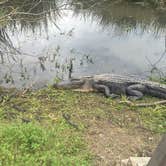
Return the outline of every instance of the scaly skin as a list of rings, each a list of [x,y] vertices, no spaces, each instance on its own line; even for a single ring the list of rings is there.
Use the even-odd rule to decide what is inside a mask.
[[[119,75],[111,74],[100,74],[102,75],[86,76],[78,78],[72,78],[70,81],[66,82],[62,82],[54,85],[55,88],[68,89],[79,89],[77,88],[83,89],[88,91],[89,90],[99,91],[104,93],[106,97],[115,97],[118,95],[124,95],[129,96],[134,99],[139,99],[143,97],[144,95],[148,95],[161,98],[166,99],[166,85],[154,82],[141,79],[138,79],[134,77],[123,76]]]

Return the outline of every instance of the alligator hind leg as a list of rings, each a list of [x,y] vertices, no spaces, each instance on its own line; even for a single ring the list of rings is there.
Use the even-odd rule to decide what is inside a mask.
[[[127,91],[127,95],[129,95],[131,99],[137,100],[142,98],[143,97],[143,93],[145,89],[145,86],[140,84],[133,84],[135,85],[131,85],[127,88],[126,93]]]
[[[103,94],[107,97],[115,98],[119,96],[118,95],[110,93],[110,91],[109,87],[104,85],[98,84],[94,84],[93,87],[99,91],[101,91],[105,93]]]

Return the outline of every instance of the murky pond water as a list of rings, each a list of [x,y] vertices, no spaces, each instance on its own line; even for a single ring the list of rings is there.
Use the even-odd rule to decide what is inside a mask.
[[[97,74],[104,73],[112,73],[136,75],[139,77],[146,77],[150,75],[154,72],[163,75],[166,71],[166,57],[165,53],[166,45],[166,13],[160,12],[134,5],[114,5],[109,3],[97,4],[72,3],[72,5],[68,5],[61,9],[57,15],[55,14],[53,10],[46,17],[40,18],[34,21],[17,21],[1,29],[0,36],[0,52],[1,58],[0,71],[1,69],[0,76],[1,84],[6,85],[19,87],[24,86],[29,86],[35,84],[39,85],[51,82],[57,77],[66,78],[73,63],[72,76]]]

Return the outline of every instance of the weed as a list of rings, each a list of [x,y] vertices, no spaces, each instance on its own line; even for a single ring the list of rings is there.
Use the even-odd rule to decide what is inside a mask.
[[[0,128],[0,145],[1,143],[0,150],[0,161],[1,165],[58,165],[74,165],[71,163],[77,163],[77,165],[88,165],[90,161],[90,157],[88,157],[88,153],[86,151],[85,145],[81,137],[77,134],[71,129],[62,121],[54,127],[45,128],[36,124],[28,123],[30,124],[18,124],[2,125]]]

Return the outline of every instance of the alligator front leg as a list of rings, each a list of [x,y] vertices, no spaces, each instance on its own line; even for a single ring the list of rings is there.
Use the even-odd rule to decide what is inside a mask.
[[[118,95],[111,93],[109,87],[101,84],[95,84],[94,82],[93,87],[93,88],[99,90],[97,91],[101,91],[105,93],[103,94],[107,97],[115,98],[119,96]]]
[[[131,99],[137,100],[142,98],[144,94],[143,93],[145,90],[145,86],[141,84],[133,84],[135,85],[131,85],[127,87],[126,91],[127,95],[129,95]]]

